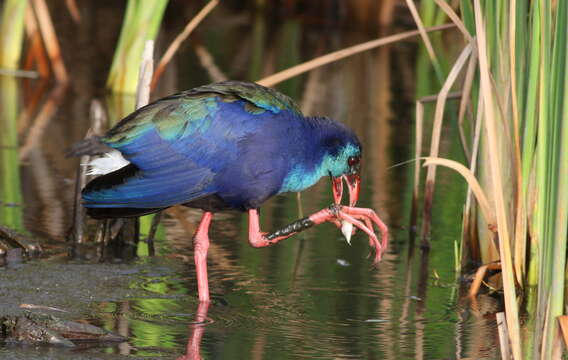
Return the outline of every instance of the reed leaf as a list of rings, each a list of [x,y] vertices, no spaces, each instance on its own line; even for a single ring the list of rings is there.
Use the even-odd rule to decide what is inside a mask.
[[[421,19],[415,4],[413,0],[406,0],[407,5],[418,29],[421,37],[423,41],[439,81],[442,84],[444,77],[440,63],[437,57],[429,37],[425,29],[424,24]]]
[[[156,38],[168,0],[129,0],[126,11],[118,43],[107,82],[107,87],[114,92],[135,94],[138,81],[138,72],[140,67],[141,57],[144,46],[146,40],[152,40]]]
[[[476,198],[482,213],[486,221],[489,225],[489,227],[494,228],[496,224],[495,219],[495,214],[487,199],[487,197],[474,175],[469,169],[459,162],[447,159],[430,157],[426,157],[425,160],[424,166],[441,165],[452,169],[462,175],[467,182]]]
[[[417,30],[413,30],[384,37],[366,42],[333,52],[292,67],[256,81],[258,84],[269,87],[313,69],[345,58],[368,50],[414,37],[421,33]],[[425,28],[426,32],[431,32],[449,29],[456,26],[453,24],[444,24],[442,25]]]

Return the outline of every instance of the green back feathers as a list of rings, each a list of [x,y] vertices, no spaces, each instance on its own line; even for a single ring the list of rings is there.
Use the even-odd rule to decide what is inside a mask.
[[[254,83],[235,81],[226,81],[224,82],[216,83],[199,87],[187,92],[188,94],[195,93],[214,93],[223,95],[229,98],[233,97],[239,99],[245,100],[257,107],[274,113],[278,113],[283,110],[287,110],[299,115],[301,112],[297,104],[289,97],[273,89],[262,86]]]
[[[169,140],[189,135],[198,130],[205,131],[210,124],[212,117],[219,109],[219,102],[231,103],[240,100],[245,101],[244,110],[254,115],[258,115],[268,111],[276,114],[282,111],[289,111],[297,115],[301,115],[299,107],[291,98],[276,91],[256,84],[236,81],[228,81],[201,86],[169,97],[161,99],[138,110],[124,119],[113,128],[102,141],[117,149],[155,127],[162,138]]]

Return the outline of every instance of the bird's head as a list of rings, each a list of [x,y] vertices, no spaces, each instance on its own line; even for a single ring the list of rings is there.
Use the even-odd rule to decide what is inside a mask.
[[[341,137],[336,137],[327,141],[328,152],[326,158],[327,171],[331,179],[332,185],[332,190],[335,204],[340,204],[342,199],[343,191],[343,181],[346,182],[349,195],[349,206],[355,206],[358,200],[360,188],[360,175],[362,148],[358,139],[350,130]]]

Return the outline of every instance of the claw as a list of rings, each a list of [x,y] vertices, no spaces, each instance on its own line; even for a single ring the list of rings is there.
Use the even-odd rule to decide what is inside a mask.
[[[388,229],[378,216],[373,209],[344,206],[334,203],[328,208],[323,209],[309,216],[310,222],[316,225],[325,222],[331,222],[340,228],[348,243],[350,244],[352,234],[357,227],[368,235],[370,246],[375,250],[375,254],[373,263],[376,264],[381,260],[382,256],[388,245]],[[378,228],[381,234],[380,241],[374,229]]]
[[[388,242],[388,229],[378,217],[374,211],[370,209],[352,207],[342,206],[338,211],[336,215],[341,221],[342,225],[342,231],[349,243],[350,243],[350,237],[346,236],[347,225],[345,223],[351,224],[351,229],[354,226],[365,232],[369,237],[369,241],[370,245],[375,251],[374,263],[376,264],[381,260],[383,253],[386,249]],[[374,224],[378,227],[381,232],[382,238],[380,242],[374,231]]]

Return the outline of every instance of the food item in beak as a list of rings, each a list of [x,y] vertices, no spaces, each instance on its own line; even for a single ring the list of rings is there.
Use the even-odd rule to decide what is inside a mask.
[[[341,231],[343,234],[348,244],[351,245],[351,238],[353,231],[353,224],[347,221],[343,220],[341,222],[342,226],[341,227]]]

